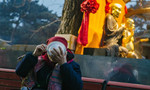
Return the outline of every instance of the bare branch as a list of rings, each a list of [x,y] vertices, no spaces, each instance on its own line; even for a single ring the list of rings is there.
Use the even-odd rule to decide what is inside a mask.
[[[29,37],[31,38],[37,33],[43,30],[49,26],[50,26],[55,23],[61,20],[59,18],[58,20],[54,20],[54,21],[44,26],[42,26],[36,30],[32,31],[34,33]]]

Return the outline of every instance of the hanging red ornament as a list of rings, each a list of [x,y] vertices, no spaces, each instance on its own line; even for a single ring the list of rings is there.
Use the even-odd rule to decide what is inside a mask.
[[[97,9],[98,11],[99,5],[96,0],[85,0],[81,5],[81,10],[82,12],[91,13],[96,13]]]
[[[85,0],[81,5],[81,11],[84,12],[85,12],[84,15],[84,17],[81,24],[81,28],[77,39],[77,42],[82,45],[85,46],[88,44],[88,31],[89,21],[89,17],[90,15],[88,14],[92,13],[96,13],[99,7],[99,5],[96,0]]]
[[[129,13],[128,12],[126,5],[125,6],[125,14]]]

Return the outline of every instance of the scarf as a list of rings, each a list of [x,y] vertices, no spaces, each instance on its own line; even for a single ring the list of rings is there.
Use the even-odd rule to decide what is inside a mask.
[[[60,65],[56,64],[55,68],[54,69],[50,78],[49,77],[48,90],[61,90],[62,82],[60,72]]]

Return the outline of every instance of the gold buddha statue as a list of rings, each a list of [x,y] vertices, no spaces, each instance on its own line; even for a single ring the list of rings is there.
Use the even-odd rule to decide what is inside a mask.
[[[126,47],[129,51],[134,51],[134,31],[135,27],[133,19],[129,18],[127,18],[125,23],[126,27],[123,33],[123,35],[122,46]]]
[[[122,34],[124,30],[125,24],[121,24],[120,28],[117,21],[117,18],[118,20],[120,14],[121,14],[122,5],[118,3],[113,3],[111,4],[110,5],[110,13],[107,14],[105,20],[104,32],[103,36],[104,35],[102,40],[104,41],[103,44],[104,44],[103,47],[106,48],[107,48],[107,54],[105,55],[110,56],[119,57],[120,55],[120,51],[124,52],[128,51],[123,49],[125,48],[120,47],[120,46],[122,42],[120,42],[122,35]]]
[[[128,54],[127,54],[126,58],[134,58],[138,59],[139,58],[137,54],[135,53],[134,48],[134,33],[135,27],[134,20],[130,18],[127,18],[125,24],[126,28],[125,26],[125,29],[123,33],[122,46],[126,48],[128,50]]]
[[[105,21],[105,25],[104,38],[104,45],[107,46],[111,44],[117,44],[118,46],[118,40],[121,38],[123,30],[124,30],[124,24],[120,25],[122,26],[120,28],[117,21],[117,19],[119,16],[121,12],[122,6],[122,5],[117,3],[113,3],[109,6],[111,7],[110,14],[107,14]],[[114,42],[116,43],[113,43]]]

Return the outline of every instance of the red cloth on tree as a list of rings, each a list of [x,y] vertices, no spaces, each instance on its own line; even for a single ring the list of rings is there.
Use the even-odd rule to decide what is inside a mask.
[[[77,40],[78,43],[84,46],[86,46],[87,43],[88,45],[88,33],[89,19],[89,13],[96,13],[97,9],[98,11],[99,5],[96,0],[85,0],[81,5],[81,11],[86,13],[85,14],[85,15],[82,21],[81,26],[81,27]]]

